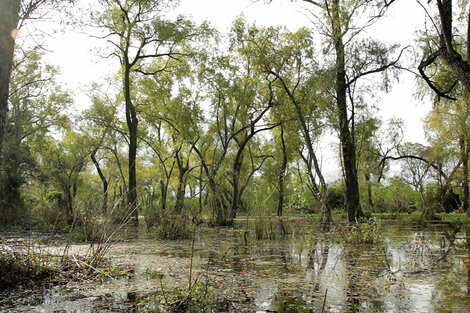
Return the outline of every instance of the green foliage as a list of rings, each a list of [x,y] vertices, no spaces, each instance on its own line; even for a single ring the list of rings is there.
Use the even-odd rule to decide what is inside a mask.
[[[168,312],[181,313],[185,312],[189,313],[210,312],[225,312],[228,308],[223,307],[229,305],[217,299],[217,298],[214,288],[207,283],[197,282],[189,288],[182,288],[178,287],[171,290],[165,290],[164,283],[161,284],[162,288],[161,292],[150,294],[143,298],[138,300],[139,304],[139,311],[152,313],[157,312]]]
[[[366,222],[362,223],[356,223],[346,230],[345,234],[343,234],[343,239],[346,243],[351,244],[375,244],[380,242],[383,240],[380,231],[381,226],[379,222],[374,219],[370,219]]]
[[[193,232],[193,226],[188,216],[183,214],[179,215],[172,213],[166,213],[159,219],[156,225],[155,229],[155,233],[158,239],[168,239],[172,240],[183,239],[191,239]]]
[[[328,197],[327,202],[331,210],[339,209],[343,209],[344,207],[344,192],[343,187],[340,183],[336,183],[328,188]]]
[[[391,178],[387,186],[377,187],[373,190],[374,208],[372,208],[372,212],[411,212],[421,205],[421,198],[419,192],[412,189],[412,187],[401,180],[396,178]]]

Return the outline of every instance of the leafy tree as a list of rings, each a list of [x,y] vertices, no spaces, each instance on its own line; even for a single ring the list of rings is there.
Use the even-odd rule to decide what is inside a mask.
[[[315,1],[311,0],[302,0],[307,6],[315,8],[311,11],[317,20],[316,27],[326,40],[328,48],[333,47],[332,52],[326,49],[327,57],[332,57],[334,61],[330,65],[334,82],[334,89],[335,107],[334,112],[340,139],[342,160],[343,165],[346,190],[346,204],[350,223],[363,216],[359,201],[359,187],[358,183],[355,129],[356,110],[362,88],[361,79],[372,74],[381,73],[383,77],[381,86],[387,90],[388,84],[388,70],[397,65],[399,59],[389,60],[396,47],[388,47],[372,39],[360,39],[360,34],[382,16],[393,1],[381,1],[359,0],[352,1],[332,0]]]
[[[326,87],[323,83],[326,76],[319,68],[314,56],[312,33],[306,29],[301,29],[293,33],[280,29],[271,28],[267,29],[257,29],[253,27],[248,31],[251,35],[249,51],[256,56],[256,63],[260,71],[269,77],[273,77],[273,83],[278,101],[288,107],[280,109],[284,112],[277,117],[286,122],[298,121],[295,129],[301,133],[305,143],[306,156],[302,150],[302,145],[297,148],[301,157],[306,164],[309,183],[309,187],[314,197],[322,201],[324,224],[328,228],[331,221],[331,214],[327,200],[328,196],[327,185],[322,173],[314,145],[322,133],[322,129],[326,126],[325,112],[330,99],[323,91]],[[281,112],[277,107],[275,112]]]
[[[87,137],[70,130],[65,135],[63,141],[56,141],[51,138],[41,145],[45,152],[47,148],[48,153],[42,156],[41,162],[43,175],[50,178],[58,190],[62,192],[63,207],[67,222],[70,226],[73,222],[75,217],[75,198],[77,194],[80,174],[85,171],[88,164],[88,159],[90,155],[89,143]]]
[[[80,118],[81,124],[81,130],[86,136],[90,144],[90,157],[101,181],[102,185],[102,201],[101,210],[103,214],[106,214],[108,209],[108,200],[110,192],[110,186],[112,175],[111,169],[112,159],[114,159],[121,174],[113,175],[118,178],[117,181],[121,180],[123,186],[126,186],[125,181],[120,162],[116,141],[124,137],[122,127],[118,124],[117,110],[118,104],[116,100],[103,90],[103,86],[93,84],[91,88],[92,92],[90,96],[93,105],[83,113]],[[103,162],[106,168],[103,169]]]
[[[19,0],[10,0],[0,2],[0,169],[2,162],[2,148],[8,108],[8,102],[10,78],[13,61],[14,48],[17,31],[17,25],[19,20],[20,2]]]
[[[423,204],[426,205],[424,195],[424,184],[426,180],[430,173],[431,168],[430,164],[421,160],[413,158],[406,158],[402,167],[402,172],[400,176],[402,180],[413,186],[416,191],[419,191]],[[421,156],[423,158],[427,158],[430,152],[428,147],[424,146],[420,144],[413,144],[410,143],[403,145],[402,150],[405,154]]]
[[[162,15],[163,11],[175,5],[169,1],[159,1],[101,0],[104,6],[102,12],[96,12],[96,25],[106,32],[105,37],[114,49],[111,54],[119,58],[121,66],[120,71],[122,80],[121,85],[125,108],[126,122],[129,134],[128,151],[128,201],[129,209],[134,212],[135,221],[138,221],[137,202],[137,187],[136,164],[138,136],[138,104],[137,96],[134,90],[136,75],[153,75],[166,70],[169,63],[173,60],[181,61],[190,52],[186,49],[189,41],[193,40],[205,32],[205,27],[198,29],[189,21],[179,16],[175,21],[166,20]],[[149,62],[158,58],[163,62]]]
[[[65,115],[65,110],[72,102],[70,95],[62,90],[61,86],[56,81],[57,69],[47,64],[42,61],[42,52],[38,47],[24,50],[19,47],[14,59],[14,69],[11,79],[9,101],[9,110],[6,123],[3,154],[4,158],[2,175],[2,182],[0,186],[2,197],[1,207],[6,218],[8,216],[7,209],[11,214],[15,209],[19,212],[24,212],[21,202],[20,187],[25,184],[27,179],[33,179],[37,173],[36,155],[42,155],[45,151],[34,151],[34,143],[45,139],[50,133],[58,130],[63,126],[67,125],[68,119]]]
[[[5,134],[6,122],[7,118],[9,93],[15,46],[15,41],[20,30],[25,23],[30,19],[34,20],[35,16],[42,14],[48,5],[58,5],[59,1],[55,0],[5,0],[0,3],[0,168],[2,168],[3,155],[3,151],[2,147]],[[72,0],[62,1],[60,3],[73,2]]]
[[[452,185],[454,178],[459,173],[463,196],[460,209],[467,211],[468,207],[469,192],[468,179],[468,162],[470,150],[469,143],[470,143],[468,119],[469,117],[469,108],[467,100],[460,99],[455,101],[447,100],[442,100],[436,103],[433,109],[427,117],[425,126],[428,131],[428,140],[430,141],[435,162],[438,164],[440,169],[445,170],[445,165],[449,166],[451,173],[456,174],[446,178],[445,183],[438,184],[441,186],[441,198],[443,201],[448,190],[453,196]],[[442,176],[439,171],[437,172],[439,181]]]

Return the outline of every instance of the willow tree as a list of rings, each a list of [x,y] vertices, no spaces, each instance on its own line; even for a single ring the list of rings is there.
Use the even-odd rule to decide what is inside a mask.
[[[315,52],[313,48],[313,35],[311,31],[305,28],[292,32],[277,28],[269,28],[265,29],[252,26],[247,32],[247,46],[244,53],[254,55],[254,63],[258,71],[272,80],[272,84],[279,102],[284,104],[283,113],[277,107],[272,116],[283,119],[295,120],[296,129],[302,136],[305,146],[306,154],[300,146],[299,153],[307,168],[307,174],[309,182],[308,186],[314,197],[322,203],[322,215],[324,226],[328,228],[331,221],[331,213],[328,204],[328,190],[326,181],[321,171],[320,160],[315,149],[315,144],[321,135],[326,123],[325,111],[327,104],[332,99],[323,92],[326,88],[325,73],[319,68],[318,63],[315,59]],[[281,147],[285,152],[285,142],[282,138],[285,126],[281,130]],[[283,177],[281,173],[279,186],[283,184]],[[285,172],[286,160],[283,165]]]
[[[316,21],[315,26],[326,41],[326,62],[325,66],[331,68],[334,100],[334,118],[339,136],[346,191],[346,204],[349,222],[353,222],[364,216],[360,205],[355,134],[355,125],[356,115],[365,82],[361,79],[373,74],[382,73],[382,78],[379,84],[374,80],[374,85],[387,90],[389,70],[396,66],[400,56],[391,61],[391,56],[396,49],[396,45],[389,47],[375,40],[366,37],[365,30],[372,25],[385,14],[389,6],[394,0],[387,1],[371,0],[301,0]]]
[[[94,14],[96,24],[105,33],[104,37],[112,47],[111,55],[117,57],[120,62],[121,88],[125,111],[125,115],[128,132],[128,192],[127,203],[137,222],[138,217],[137,206],[137,187],[136,162],[138,143],[139,104],[137,100],[138,96],[135,87],[135,81],[136,75],[146,75],[153,76],[166,70],[169,63],[173,60],[182,61],[189,54],[187,44],[194,39],[199,37],[205,30],[196,28],[193,23],[181,17],[171,20],[165,19],[164,15],[165,11],[175,7],[178,2],[163,0],[154,0],[150,1],[138,0],[102,0],[103,10]],[[162,62],[155,62],[158,58]]]
[[[434,108],[428,119],[428,124],[434,131],[434,135],[439,135],[448,138],[453,138],[453,143],[459,156],[459,164],[461,164],[463,197],[461,210],[467,210],[470,195],[468,178],[469,172],[468,162],[470,155],[470,139],[468,126],[470,83],[470,11],[468,11],[469,1],[436,0],[427,2],[427,7],[420,3],[427,12],[433,28],[427,31],[422,41],[425,45],[421,46],[425,56],[418,67],[420,74],[432,93],[436,95]],[[436,15],[431,15],[432,11]],[[457,6],[452,5],[456,2]]]

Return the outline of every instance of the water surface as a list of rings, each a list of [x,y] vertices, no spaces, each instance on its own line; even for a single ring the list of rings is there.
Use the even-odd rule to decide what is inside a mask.
[[[191,259],[193,264],[191,279],[211,286],[216,298],[225,304],[220,310],[239,312],[321,312],[324,300],[326,312],[470,312],[470,240],[465,231],[445,224],[436,224],[431,227],[419,228],[389,224],[382,226],[382,243],[373,245],[348,245],[341,243],[340,236],[334,233],[325,234],[313,231],[308,221],[295,221],[290,227],[291,233],[286,236],[279,236],[274,240],[254,240],[251,235],[245,240],[246,225],[241,220],[236,228],[204,229],[198,231],[192,251],[192,241],[164,241],[153,239],[151,234],[142,234],[115,244],[109,254],[115,264],[130,264],[134,269],[132,277],[110,280],[103,283],[90,282],[57,287],[37,293],[14,307],[6,301],[2,301],[3,311],[36,312],[117,312],[140,311],[156,295],[169,292],[176,287],[188,288]],[[73,253],[86,252],[87,245],[75,245],[70,248]],[[46,248],[59,250],[63,247],[50,245]]]

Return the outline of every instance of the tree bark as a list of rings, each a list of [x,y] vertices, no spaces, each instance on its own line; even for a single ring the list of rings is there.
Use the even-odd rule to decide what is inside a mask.
[[[233,186],[232,199],[230,214],[231,219],[235,218],[239,207],[240,199],[240,174],[243,161],[243,155],[244,149],[249,140],[253,136],[248,136],[239,146],[239,148],[233,164],[232,181]]]
[[[72,191],[71,192],[72,186],[68,183],[65,189],[66,212],[66,217],[67,223],[68,225],[72,225],[74,218],[73,198]]]
[[[8,107],[9,88],[14,52],[16,32],[15,31],[19,22],[20,0],[4,0],[0,2],[0,169],[3,169],[3,143],[6,126]]]
[[[168,184],[168,177],[165,183],[162,178],[162,180],[160,180],[161,198],[161,207],[162,215],[165,214],[166,210],[167,202]]]

